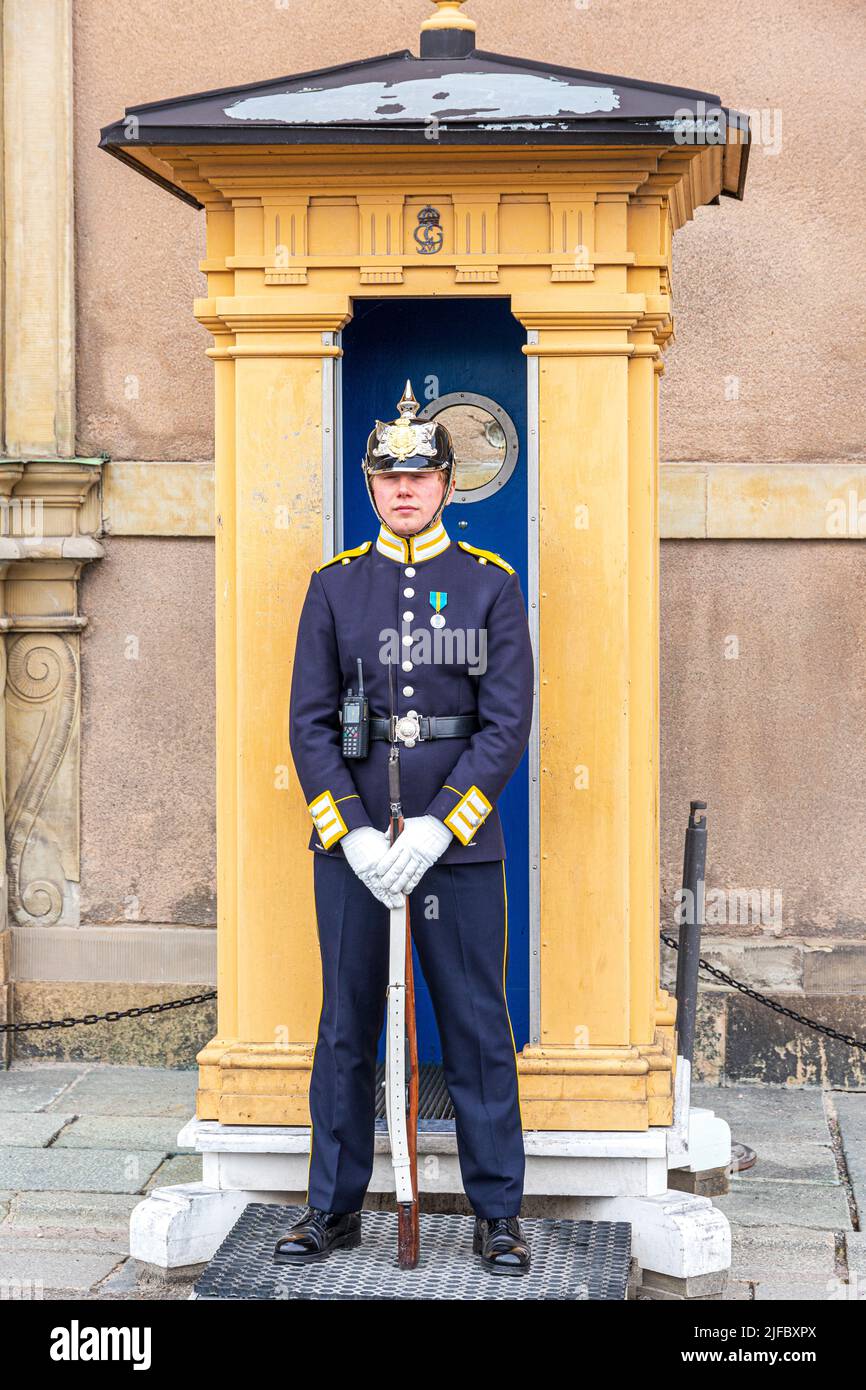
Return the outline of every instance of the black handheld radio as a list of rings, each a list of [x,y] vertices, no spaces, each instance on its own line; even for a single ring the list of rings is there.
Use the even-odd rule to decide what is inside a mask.
[[[358,673],[358,694],[353,696],[351,685],[342,702],[340,715],[342,728],[342,756],[347,759],[367,758],[369,750],[369,718],[368,701],[365,695],[361,659],[357,661]]]

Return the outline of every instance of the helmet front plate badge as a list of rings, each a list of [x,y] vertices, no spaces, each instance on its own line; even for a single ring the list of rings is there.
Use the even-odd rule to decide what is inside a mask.
[[[413,424],[402,418],[397,424],[385,424],[377,420],[376,425],[377,444],[373,451],[375,457],[392,456],[402,462],[414,455],[432,457],[437,452],[434,437],[435,423]]]

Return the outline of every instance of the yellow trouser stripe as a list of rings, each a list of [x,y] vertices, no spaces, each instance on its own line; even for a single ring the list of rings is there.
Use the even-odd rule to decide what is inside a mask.
[[[503,974],[502,978],[503,988],[503,994],[515,1058],[515,1066],[518,1077],[518,1106],[521,1122],[521,1128],[525,1130],[520,1102],[519,1073],[514,1035],[508,1010],[505,982],[508,934],[508,921],[507,892],[504,859],[502,862],[503,887],[505,907],[505,941],[503,955]]]
[[[313,1148],[313,1128],[312,1115],[311,1113],[310,1138],[310,1150],[308,1162],[307,1185],[307,1189],[305,1197],[305,1203],[309,1206],[309,1186],[310,1172]],[[310,1074],[310,1082],[312,1078],[312,1071],[315,1061],[315,1057],[318,1040],[318,1035],[324,1001],[324,980],[323,982],[322,999],[319,1016],[316,1027],[316,1038]],[[309,1087],[308,1089],[308,1106],[309,1104]]]

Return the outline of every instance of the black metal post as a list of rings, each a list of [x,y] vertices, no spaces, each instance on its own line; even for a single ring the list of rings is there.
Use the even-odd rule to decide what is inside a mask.
[[[678,1054],[693,1062],[701,936],[705,910],[705,877],[707,830],[705,802],[693,800],[690,804],[690,813],[685,839],[683,878],[683,901],[677,909],[676,920],[679,926],[676,981]]]

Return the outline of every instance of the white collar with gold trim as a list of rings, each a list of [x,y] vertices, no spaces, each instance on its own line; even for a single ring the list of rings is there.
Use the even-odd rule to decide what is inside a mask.
[[[434,525],[416,535],[408,537],[402,537],[395,534],[382,522],[375,546],[379,552],[398,563],[417,562],[429,559],[445,550],[450,545],[450,537],[441,520]]]

